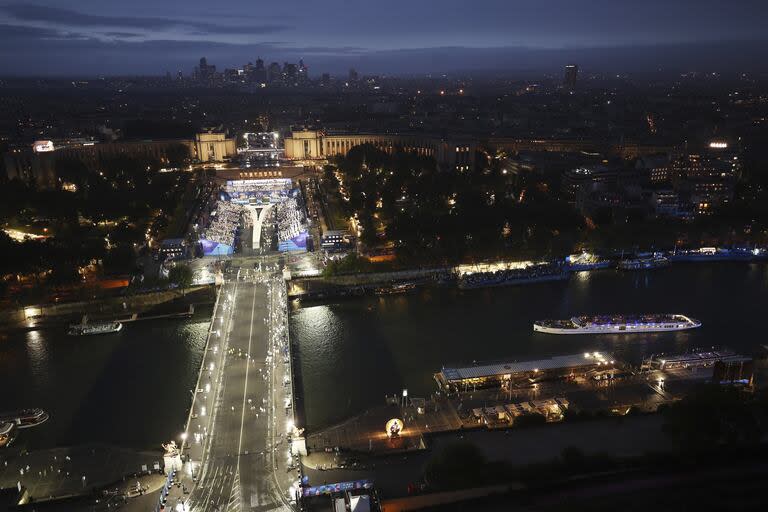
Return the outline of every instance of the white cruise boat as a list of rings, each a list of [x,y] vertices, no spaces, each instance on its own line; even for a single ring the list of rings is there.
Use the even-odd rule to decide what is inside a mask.
[[[615,315],[581,316],[565,320],[544,320],[533,322],[534,331],[552,334],[623,334],[686,330],[700,327],[702,322],[680,314],[649,314],[645,315]]]
[[[123,324],[119,322],[99,322],[95,323],[91,323],[75,324],[70,326],[68,332],[69,335],[76,336],[104,334],[119,332],[122,328]]]

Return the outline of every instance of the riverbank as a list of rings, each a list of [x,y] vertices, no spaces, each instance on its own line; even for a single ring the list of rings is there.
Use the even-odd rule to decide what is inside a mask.
[[[27,490],[31,499],[37,503],[90,495],[96,490],[109,486],[119,487],[129,477],[134,484],[138,476],[147,476],[160,473],[163,461],[161,452],[138,451],[114,446],[95,444],[30,451],[11,448],[0,452],[0,488],[15,487],[19,481]]]
[[[537,465],[546,465],[558,460],[565,450],[576,448],[585,456],[599,456],[608,452],[618,457],[640,457],[649,453],[671,451],[675,449],[674,443],[662,432],[663,417],[655,414],[536,426],[514,430],[496,431],[475,430],[429,435],[429,450],[406,453],[373,455],[344,452],[334,453],[314,452],[303,458],[304,472],[313,486],[343,481],[368,479],[374,482],[384,500],[408,495],[410,485],[423,481],[423,472],[430,459],[457,444],[474,445],[488,462],[505,462],[521,468]]]
[[[513,387],[506,391],[496,388],[472,390],[448,396],[437,393],[427,399],[393,398],[389,404],[372,408],[337,425],[309,433],[307,440],[308,449],[315,452],[338,451],[349,451],[371,455],[402,453],[427,449],[432,436],[477,430],[488,431],[512,429],[515,433],[520,429],[517,424],[529,425],[531,420],[577,422],[594,417],[626,416],[629,412],[650,413],[657,411],[661,406],[682,399],[693,387],[710,379],[712,375],[712,368],[629,374],[622,378],[609,381],[598,381],[583,377],[565,380],[543,381],[533,385]],[[545,417],[533,408],[526,417],[512,418],[505,407],[510,404],[531,404],[556,398],[561,402],[559,418]],[[388,437],[384,427],[390,418],[400,418],[403,424],[402,432],[396,437]]]
[[[364,296],[352,300],[294,301],[291,314],[291,339],[295,347],[302,384],[307,427],[314,432],[384,403],[384,396],[399,395],[405,387],[411,397],[428,397],[436,390],[432,375],[445,366],[471,366],[476,361],[509,361],[534,360],[558,355],[598,351],[610,354],[634,367],[653,354],[677,354],[710,347],[727,348],[747,356],[755,353],[761,343],[757,334],[762,331],[761,317],[755,308],[768,292],[768,266],[764,263],[742,264],[717,264],[676,265],[651,272],[622,272],[610,269],[575,273],[570,280],[490,289],[461,290],[438,286],[426,287],[402,295]],[[533,321],[548,318],[570,318],[578,315],[668,313],[682,313],[702,321],[702,328],[686,331],[650,333],[558,336],[533,331]],[[352,381],[360,383],[354,387],[343,384]]]
[[[397,286],[407,285],[419,288],[432,286],[465,287],[477,288],[507,286],[522,284],[534,284],[547,280],[535,279],[535,271],[529,280],[524,277],[525,269],[533,268],[535,261],[499,261],[495,262],[431,267],[378,272],[374,271],[339,275],[303,277],[290,280],[288,284],[288,298],[309,301],[319,301],[379,294],[397,293]],[[665,256],[673,265],[698,264],[764,264],[768,259],[768,253],[761,248],[759,252],[731,255],[716,252],[670,253]],[[577,273],[614,270],[622,259],[614,258],[591,264],[579,264],[570,266],[564,261],[551,261],[546,264],[559,266],[563,271],[555,277],[566,279]],[[471,286],[463,286],[463,276],[474,274]],[[505,272],[514,274],[509,278],[496,276]],[[638,269],[630,272],[644,272],[652,269]]]
[[[306,300],[324,300],[343,297],[357,297],[367,295],[373,295],[380,291],[386,292],[399,284],[407,283],[419,287],[447,282],[453,282],[455,278],[451,267],[434,267],[433,268],[417,269],[389,272],[377,272],[326,277],[320,276],[299,278],[288,281],[288,298]]]
[[[193,304],[212,304],[215,299],[215,287],[211,285],[191,287],[183,293],[177,290],[167,290],[133,294],[124,296],[63,303],[33,305],[0,311],[0,331],[26,330],[50,327],[80,321],[85,314],[94,319],[114,318],[134,314],[140,315],[152,312],[163,314],[174,309],[181,310]]]

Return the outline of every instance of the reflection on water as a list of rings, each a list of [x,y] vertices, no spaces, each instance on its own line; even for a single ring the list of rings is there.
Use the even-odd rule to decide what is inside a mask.
[[[32,375],[35,381],[36,386],[42,388],[46,386],[50,372],[48,366],[48,354],[46,348],[45,342],[42,335],[39,331],[30,331],[26,333],[26,341],[27,356],[32,368]]]
[[[156,447],[183,428],[190,400],[189,390],[194,387],[208,329],[210,312],[202,311],[190,321],[168,320],[129,323],[118,333],[100,336],[71,337],[67,335],[65,327],[9,335],[0,346],[0,411],[31,407],[44,407],[51,415],[50,420],[38,428],[25,430],[16,442],[33,448],[94,442],[105,442],[138,447]]]
[[[444,365],[466,365],[475,361],[518,360],[595,350],[610,352],[618,358],[636,364],[645,356],[662,352],[678,352],[723,345],[747,353],[760,341],[762,308],[768,289],[768,264],[742,264],[687,264],[648,272],[620,272],[611,270],[578,273],[569,281],[524,286],[476,290],[430,289],[411,295],[371,297],[294,309],[290,319],[291,335],[298,349],[308,427],[315,428],[339,421],[370,406],[384,403],[384,397],[408,388],[411,396],[426,397],[436,389],[432,376]],[[701,320],[704,327],[691,331],[630,335],[600,335],[558,336],[532,332],[532,321],[547,318],[567,318],[585,313],[684,313]]]

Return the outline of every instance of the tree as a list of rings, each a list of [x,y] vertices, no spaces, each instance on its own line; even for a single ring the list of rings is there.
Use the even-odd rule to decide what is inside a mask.
[[[128,273],[134,270],[136,257],[133,248],[128,245],[120,245],[113,248],[106,253],[103,259],[103,266],[105,274],[123,274]]]
[[[355,253],[351,253],[340,259],[329,262],[324,271],[324,276],[328,277],[336,275],[360,273],[374,271],[377,267],[367,259]]]
[[[428,461],[424,471],[424,478],[432,486],[436,488],[449,489],[463,488],[478,484],[483,483],[487,475],[487,469],[486,458],[476,445],[466,442],[459,442],[447,446]]]
[[[170,145],[166,150],[166,157],[168,167],[180,168],[188,164],[190,160],[190,149],[186,145],[178,143]]]
[[[750,443],[759,441],[762,433],[755,409],[744,392],[738,389],[714,384],[706,384],[695,389],[681,401],[668,407],[664,412],[664,431],[682,446],[694,450],[720,443]]]
[[[91,172],[83,161],[72,157],[65,157],[57,160],[55,166],[58,177],[65,181],[75,184],[79,190],[87,186],[89,179],[89,175]]]
[[[191,268],[187,265],[182,264],[178,264],[170,269],[168,277],[170,282],[178,286],[183,291],[191,285],[193,281],[193,273]]]
[[[75,284],[82,282],[82,276],[78,273],[76,268],[72,265],[65,264],[54,266],[46,281],[46,283],[50,285],[55,289],[62,289]]]

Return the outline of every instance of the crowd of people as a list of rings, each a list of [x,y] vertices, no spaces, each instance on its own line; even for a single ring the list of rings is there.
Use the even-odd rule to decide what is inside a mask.
[[[282,179],[271,179],[269,180],[237,180],[228,182],[226,189],[227,194],[231,197],[232,201],[245,204],[254,202],[260,204],[280,202],[288,196],[291,185],[290,180]]]
[[[291,239],[306,231],[306,220],[301,206],[295,197],[290,197],[287,199],[277,204],[275,208],[275,218],[278,240],[282,241]]]
[[[234,246],[237,229],[241,221],[242,216],[245,210],[244,206],[231,202],[218,200],[214,208],[215,216],[212,211],[211,217],[212,219],[209,226],[202,231],[201,238],[222,244]]]

